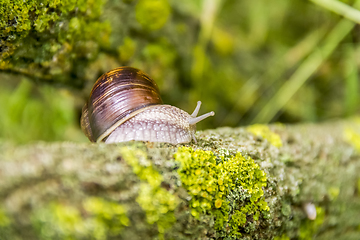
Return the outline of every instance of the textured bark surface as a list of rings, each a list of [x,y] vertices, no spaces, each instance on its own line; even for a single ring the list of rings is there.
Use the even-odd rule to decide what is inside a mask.
[[[61,143],[37,143],[19,146],[4,143],[0,143],[0,239],[147,239],[154,238],[177,239],[202,239],[225,238],[225,236],[214,228],[215,217],[208,211],[196,218],[192,216],[189,193],[183,187],[178,173],[179,163],[174,160],[174,153],[178,151],[178,146],[136,142],[114,145],[63,142]],[[237,238],[244,239],[360,239],[360,157],[356,145],[360,138],[357,134],[360,124],[355,120],[346,120],[315,125],[309,124],[289,126],[275,125],[269,127],[271,131],[281,137],[282,146],[276,147],[270,138],[257,136],[249,132],[249,128],[221,128],[197,133],[198,144],[189,144],[189,147],[212,151],[216,155],[226,154],[230,156],[238,152],[253,159],[267,175],[267,186],[263,187],[265,200],[270,208],[269,213],[262,213],[257,221],[248,215],[245,223],[236,230],[241,234]],[[152,213],[160,214],[158,220],[150,221],[138,198],[139,192],[148,178],[147,173],[140,175],[137,167],[148,169],[149,163],[156,174],[160,173],[162,177],[160,188],[165,200],[169,199],[168,195],[175,196],[177,204],[174,210],[169,202],[167,210],[157,209]],[[310,220],[311,210],[317,209],[316,220]],[[137,158],[133,164],[126,155],[131,154]],[[96,205],[100,210],[89,210],[90,201],[96,209]],[[158,197],[149,195],[150,202]]]

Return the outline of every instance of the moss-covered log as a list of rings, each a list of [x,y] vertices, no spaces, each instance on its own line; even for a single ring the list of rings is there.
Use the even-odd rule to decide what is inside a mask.
[[[198,20],[188,14],[183,15],[176,3],[172,7],[167,0],[141,0],[137,1],[127,0],[122,1],[90,0],[77,1],[67,0],[52,1],[48,0],[42,1],[29,0],[29,1],[16,0],[14,1],[1,1],[0,6],[0,72],[13,75],[25,76],[37,82],[50,83],[75,89],[83,89],[88,82],[93,83],[95,79],[105,72],[122,65],[136,65],[146,70],[152,69],[151,74],[156,77],[177,75],[181,68],[174,61],[184,62],[187,49],[192,49],[196,42],[196,27],[186,27],[194,22],[198,25]],[[169,20],[171,11],[177,20]],[[138,63],[130,62],[133,58],[137,59]],[[160,73],[153,75],[152,71]]]
[[[313,125],[309,124],[290,126],[276,125],[272,126],[258,125],[242,128],[222,128],[197,133],[198,143],[180,147],[166,144],[140,143],[128,143],[115,145],[64,143],[41,143],[19,146],[4,143],[0,144],[0,239],[157,239],[305,239],[360,239],[360,156],[358,150],[360,140],[358,120],[349,120]]]

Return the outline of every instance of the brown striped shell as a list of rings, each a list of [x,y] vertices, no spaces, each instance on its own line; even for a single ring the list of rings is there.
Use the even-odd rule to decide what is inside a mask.
[[[215,115],[213,111],[197,117],[201,103],[199,100],[194,111],[191,115],[181,109],[168,105],[163,105],[157,85],[152,79],[140,70],[130,67],[120,67],[102,75],[96,82],[91,92],[89,100],[84,106],[81,121],[81,126],[85,134],[91,141],[96,142],[104,141],[107,143],[114,143],[135,140],[139,141],[164,142],[174,144],[190,142],[193,138],[196,143],[195,135],[196,123],[210,116]]]
[[[86,136],[93,142],[102,140],[110,134],[112,130],[116,128],[116,125],[120,125],[128,119],[140,112],[144,111],[148,106],[162,104],[162,102],[157,84],[145,73],[138,69],[130,67],[119,67],[102,75],[96,82],[93,87],[88,101],[83,108],[83,113],[81,119],[81,126]]]

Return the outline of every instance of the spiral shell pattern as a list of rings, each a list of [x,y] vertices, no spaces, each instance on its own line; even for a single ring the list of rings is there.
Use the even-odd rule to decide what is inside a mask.
[[[162,102],[157,84],[150,77],[140,70],[132,67],[119,67],[102,75],[96,82],[93,87],[88,101],[83,110],[81,121],[82,129],[91,141],[100,141],[112,132],[108,130],[112,127],[116,129],[116,124],[122,123],[122,119],[129,119],[134,112],[138,113],[146,109],[147,106],[162,104]]]

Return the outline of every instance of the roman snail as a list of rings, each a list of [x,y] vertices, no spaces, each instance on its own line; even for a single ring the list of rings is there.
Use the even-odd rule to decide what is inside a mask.
[[[155,142],[164,142],[174,144],[190,142],[193,138],[196,143],[194,134],[196,130],[196,123],[210,116],[215,115],[213,111],[197,117],[201,104],[200,100],[191,116],[186,112],[173,106],[163,104],[157,85],[147,74],[138,69],[130,67],[119,67],[102,75],[95,83],[90,94],[88,101],[83,108],[81,119],[81,127],[87,137],[93,142],[100,142],[111,143],[129,141],[133,140]]]

